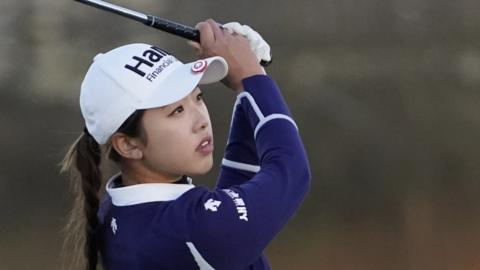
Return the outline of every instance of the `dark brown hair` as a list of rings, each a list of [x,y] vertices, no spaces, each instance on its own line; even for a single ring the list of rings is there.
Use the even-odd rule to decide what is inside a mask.
[[[64,269],[95,270],[97,267],[99,246],[98,241],[99,221],[97,215],[99,204],[100,192],[103,182],[101,169],[100,165],[103,158],[102,152],[106,152],[110,159],[118,163],[122,157],[108,144],[103,149],[85,129],[79,137],[70,147],[61,163],[61,172],[69,172],[72,180],[72,187],[74,195],[74,200],[68,221],[65,226],[65,236],[63,254]],[[137,110],[127,119],[117,131],[125,134],[131,137],[142,137],[143,131],[141,120],[145,110]]]

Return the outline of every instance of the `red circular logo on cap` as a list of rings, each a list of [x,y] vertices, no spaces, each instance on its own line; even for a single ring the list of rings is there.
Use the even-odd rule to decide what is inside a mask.
[[[192,71],[196,73],[202,72],[206,69],[208,65],[206,60],[200,60],[196,62],[192,65]]]

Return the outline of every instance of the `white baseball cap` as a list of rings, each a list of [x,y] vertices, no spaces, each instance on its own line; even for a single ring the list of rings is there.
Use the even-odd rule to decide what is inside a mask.
[[[213,57],[186,64],[184,64],[171,55],[157,47],[146,44],[129,44],[112,50],[106,53],[96,55],[81,85],[80,102],[81,111],[85,121],[87,130],[99,144],[105,144],[129,116],[139,109],[145,109],[161,107],[175,102],[185,97],[199,84],[207,84],[217,82],[224,78],[228,72],[227,62],[221,57]]]

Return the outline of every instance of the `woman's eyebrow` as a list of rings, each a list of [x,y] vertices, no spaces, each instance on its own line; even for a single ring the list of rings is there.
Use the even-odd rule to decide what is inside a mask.
[[[202,91],[199,87],[195,87],[192,92],[202,92]]]
[[[172,105],[176,103],[172,103],[172,104],[165,105],[160,107],[158,107],[158,109],[163,110],[167,109],[168,108],[174,106]]]

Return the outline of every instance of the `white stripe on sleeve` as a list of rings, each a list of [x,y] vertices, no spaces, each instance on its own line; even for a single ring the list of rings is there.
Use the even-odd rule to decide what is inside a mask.
[[[222,158],[222,165],[228,167],[242,170],[256,173],[260,171],[260,166],[243,163],[228,160],[224,158],[223,160]]]
[[[284,119],[290,121],[295,127],[298,131],[298,128],[296,124],[292,118],[286,115],[282,114],[271,114],[264,118],[260,120],[260,121],[257,125],[254,132],[254,137],[256,140],[256,136],[261,127],[267,123],[269,121],[276,119]]]
[[[194,258],[194,259],[199,267],[200,270],[215,270],[201,255],[196,248],[192,242],[186,242],[186,244],[190,250]]]

